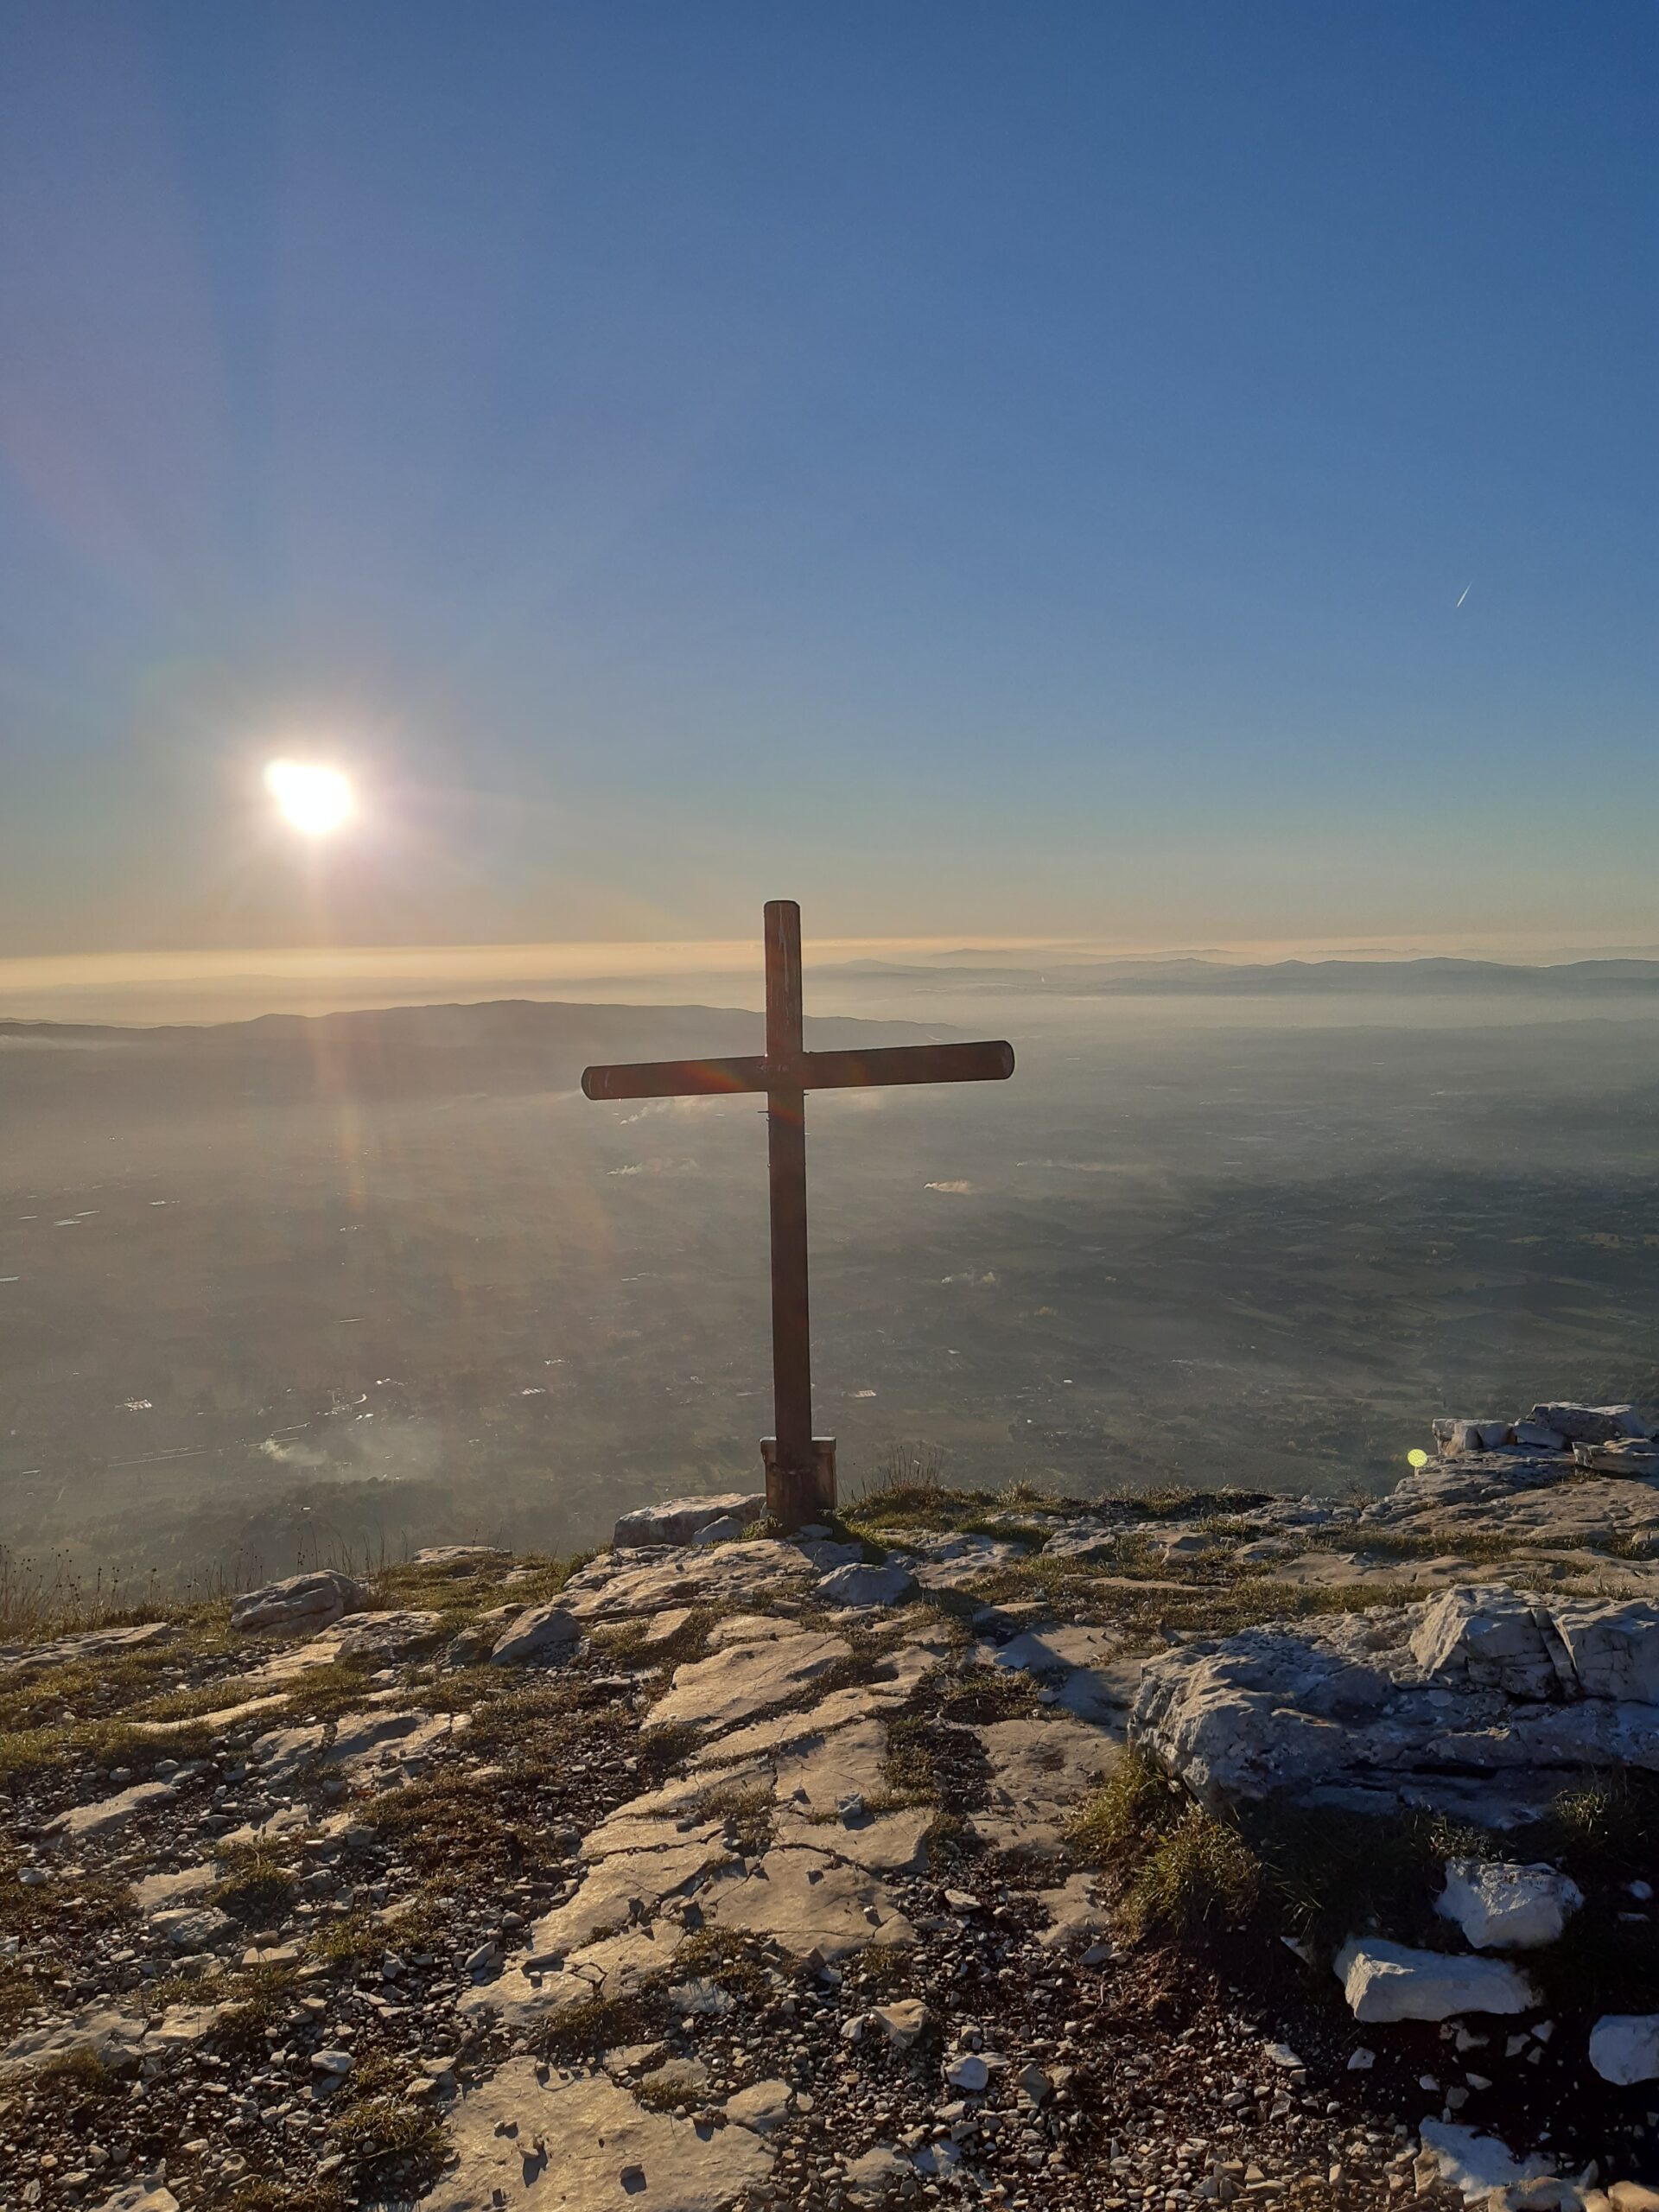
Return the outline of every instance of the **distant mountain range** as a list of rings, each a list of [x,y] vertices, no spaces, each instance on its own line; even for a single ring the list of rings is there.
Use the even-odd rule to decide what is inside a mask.
[[[524,1094],[573,1088],[589,1062],[725,1056],[760,1051],[765,1024],[759,1013],[706,1006],[637,1006],[516,1000],[334,1013],[317,1016],[273,1014],[228,1024],[139,1027],[0,1020],[0,1102],[9,1107],[90,1098],[127,1112],[159,1105],[272,1104],[349,1096],[364,1100],[475,1094]],[[933,1025],[832,1019],[806,1021],[808,1044],[828,1049],[925,1041],[953,1034]]]
[[[1335,959],[1239,965],[1192,957],[1047,963],[1039,966],[909,966],[870,960],[814,969],[815,976],[890,983],[903,982],[941,991],[1030,992],[1067,995],[1246,995],[1496,994],[1512,996],[1659,990],[1659,961],[1634,958],[1587,960],[1548,966],[1523,966],[1495,962],[1438,957],[1402,960]]]

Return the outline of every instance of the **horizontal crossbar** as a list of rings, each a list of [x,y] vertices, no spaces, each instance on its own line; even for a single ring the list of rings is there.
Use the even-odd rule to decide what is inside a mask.
[[[1007,1079],[1014,1070],[1014,1055],[1009,1043],[998,1041],[880,1048],[866,1052],[832,1051],[807,1052],[787,1063],[774,1065],[761,1056],[591,1066],[583,1071],[581,1088],[590,1099],[618,1101],[654,1097],[715,1096],[746,1092],[804,1090]]]

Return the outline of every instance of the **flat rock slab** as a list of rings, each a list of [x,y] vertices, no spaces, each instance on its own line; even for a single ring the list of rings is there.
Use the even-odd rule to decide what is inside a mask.
[[[130,2060],[140,2052],[145,2032],[145,2020],[106,2005],[94,2005],[53,2021],[25,2029],[0,2050],[0,2082],[14,2078],[47,2062],[88,2052],[111,2068],[118,2067],[124,2058]]]
[[[677,1669],[669,1692],[652,1709],[649,1719],[652,1726],[684,1725],[711,1732],[722,1732],[772,1707],[798,1697],[830,1668],[851,1657],[851,1647],[839,1637],[804,1631],[772,1640],[735,1643]]]
[[[926,1862],[926,1836],[938,1815],[929,1808],[903,1808],[846,1821],[833,1820],[813,1821],[789,1810],[779,1814],[774,1827],[775,1846],[795,1845],[823,1852],[874,1874],[889,1875],[925,1872]]]
[[[1068,1713],[1054,1710],[1043,1718],[1019,1719],[988,1724],[976,1731],[988,1764],[986,1807],[969,1817],[974,1832],[993,1850],[1054,1853],[1063,1848],[1067,1827],[1081,1800],[1106,1778],[1119,1753],[1110,1737]]]
[[[508,1967],[499,1977],[467,1993],[457,2001],[456,2012],[462,2018],[494,2018],[509,2034],[526,2031],[536,2024],[556,2018],[596,1998],[616,1999],[661,1979],[670,1971],[687,1936],[683,1927],[664,1918],[652,1923],[639,1923],[572,1952],[558,1967],[537,1966],[533,1950],[527,1960]]]
[[[531,1957],[562,1958],[604,1934],[656,1912],[664,1899],[685,1891],[707,1874],[728,1866],[733,1857],[717,1834],[710,1841],[683,1840],[661,1849],[620,1852],[600,1859],[586,1874],[575,1897],[534,1924],[530,1946]]]
[[[560,1602],[577,1618],[590,1624],[652,1614],[669,1605],[753,1601],[769,1599],[786,1582],[803,1584],[813,1574],[810,1564],[794,1546],[780,1541],[760,1540],[725,1544],[705,1549],[682,1548],[642,1561],[637,1554],[611,1554],[572,1574],[560,1592]]]
[[[878,1878],[816,1849],[775,1845],[747,1878],[723,1884],[705,1909],[723,1927],[771,1936],[794,1955],[804,1956],[817,1949],[827,1961],[870,1946],[891,1947],[913,1943],[916,1931],[899,1910],[891,1894]]]
[[[199,1728],[214,1735],[286,1706],[288,1698],[280,1692],[246,1699],[234,1705],[201,1714],[172,1720],[140,1721],[130,1724],[136,1734],[155,1740],[169,1738],[188,1729]]]
[[[1355,1534],[1362,1544],[1365,1523],[1380,1522],[1400,1533],[1445,1535],[1453,1545],[1463,1532],[1497,1535],[1521,1542],[1573,1546],[1648,1533],[1659,1527],[1659,1483],[1649,1477],[1595,1476],[1568,1481],[1575,1471],[1571,1462],[1493,1453],[1435,1464],[1418,1476],[1406,1478],[1392,1492],[1367,1509]]]
[[[646,1823],[666,1820],[688,1825],[674,1840],[685,1840],[705,1817],[705,1805],[716,1794],[723,1799],[733,1791],[753,1788],[769,1795],[772,1778],[772,1764],[761,1758],[711,1770],[697,1769],[688,1774],[673,1777],[657,1788],[626,1802],[582,1840],[582,1854],[585,1859],[601,1858],[614,1849],[652,1847],[665,1837],[642,1841],[631,1833]]]
[[[353,1611],[301,1643],[276,1652],[245,1680],[253,1687],[289,1681],[313,1669],[343,1661],[386,1662],[400,1657],[417,1645],[435,1640],[441,1629],[441,1616],[432,1610],[415,1609],[378,1613]]]
[[[811,1815],[832,1815],[852,1795],[872,1800],[887,1789],[886,1762],[888,1741],[887,1725],[879,1718],[862,1718],[823,1734],[808,1736],[774,1754],[775,1796],[780,1805],[790,1804]]]
[[[151,2054],[164,2054],[194,2047],[213,2031],[223,2008],[213,2005],[170,2007],[156,2025],[114,2007],[97,2004],[23,2031],[0,2050],[0,2082],[19,2076],[51,2060],[90,2052],[112,2070],[119,2070]]]
[[[915,1580],[924,1589],[949,1590],[959,1589],[995,1568],[1032,1557],[1029,1546],[983,1535],[936,1535],[930,1532],[906,1530],[895,1534],[894,1545],[901,1543]]]
[[[154,1622],[129,1627],[81,1631],[43,1643],[0,1651],[0,1671],[29,1670],[114,1656],[168,1641],[175,1634],[170,1622]]]
[[[1036,1902],[1049,1913],[1049,1925],[1038,1940],[1045,1949],[1055,1950],[1080,1949],[1111,1935],[1110,1912],[1096,1898],[1096,1876],[1088,1872],[1073,1875],[1057,1889],[1039,1891]]]
[[[1137,1693],[1143,1660],[1120,1655],[1117,1639],[1107,1630],[1086,1625],[1045,1625],[1026,1631],[981,1655],[985,1664],[1027,1674],[1049,1686],[1048,1700],[1086,1722],[1122,1731]]]
[[[713,2128],[646,2110],[602,2073],[538,2082],[533,2061],[512,2059],[487,2083],[450,2109],[447,2128],[457,2163],[421,2201],[425,2212],[511,2212],[524,2203],[567,2212],[619,2212],[644,2205],[652,2212],[724,2212],[741,2192],[758,2187],[770,2174],[773,2158],[760,2136],[746,2126]]]
[[[46,1823],[41,1833],[47,1836],[80,1839],[104,1834],[128,1825],[137,1814],[151,1807],[170,1801],[175,1794],[171,1785],[162,1781],[136,1783],[114,1795],[90,1804],[67,1808]]]
[[[323,1723],[270,1732],[255,1743],[248,1754],[266,1784],[284,1782],[310,1763],[340,1773],[351,1783],[359,1786],[385,1777],[450,1743],[470,1722],[467,1713],[435,1714],[410,1711],[358,1711],[341,1715],[331,1738]]]
[[[146,1916],[201,1900],[222,1880],[225,1869],[211,1861],[145,1877],[133,1885],[133,1898],[139,1912]]]

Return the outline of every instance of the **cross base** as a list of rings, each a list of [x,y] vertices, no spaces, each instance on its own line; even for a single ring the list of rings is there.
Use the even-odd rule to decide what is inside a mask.
[[[768,1513],[790,1530],[811,1523],[826,1513],[834,1513],[836,1504],[836,1438],[815,1436],[812,1440],[813,1466],[803,1472],[779,1462],[776,1437],[762,1438],[760,1446],[766,1474],[766,1489]]]

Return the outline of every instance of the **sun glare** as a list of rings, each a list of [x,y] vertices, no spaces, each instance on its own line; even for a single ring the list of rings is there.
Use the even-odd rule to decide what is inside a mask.
[[[264,771],[264,782],[287,822],[307,836],[322,836],[340,828],[355,810],[352,786],[344,774],[332,767],[289,760],[271,760]]]

